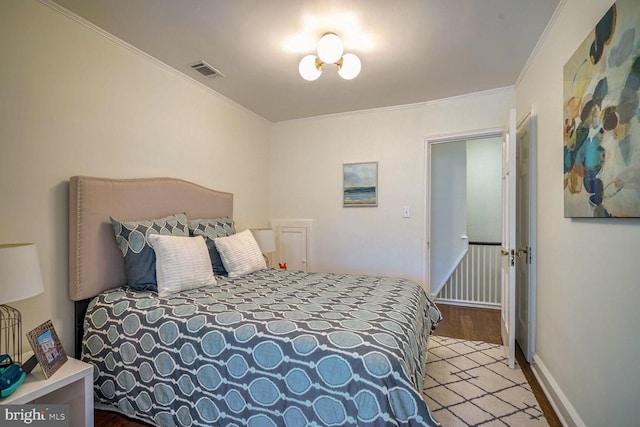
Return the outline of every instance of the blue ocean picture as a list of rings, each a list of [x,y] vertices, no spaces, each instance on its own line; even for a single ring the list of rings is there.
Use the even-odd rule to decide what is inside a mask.
[[[377,206],[377,162],[370,162],[368,163],[363,163],[345,164],[343,168],[344,177],[343,178],[343,206]]]

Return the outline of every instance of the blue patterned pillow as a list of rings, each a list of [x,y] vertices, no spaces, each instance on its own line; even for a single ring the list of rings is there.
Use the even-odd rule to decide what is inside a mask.
[[[154,251],[150,245],[147,238],[149,234],[156,234],[180,236],[188,236],[187,218],[185,214],[175,214],[163,218],[150,220],[122,221],[110,218],[115,232],[116,241],[123,255],[125,264],[125,271],[128,284],[132,289],[157,291],[156,266],[156,259]]]
[[[227,276],[227,272],[223,264],[219,253],[214,243],[214,238],[219,237],[226,237],[235,234],[235,227],[233,219],[227,216],[208,219],[203,219],[189,220],[188,225],[189,231],[191,236],[204,236],[212,263],[212,267],[215,275]]]

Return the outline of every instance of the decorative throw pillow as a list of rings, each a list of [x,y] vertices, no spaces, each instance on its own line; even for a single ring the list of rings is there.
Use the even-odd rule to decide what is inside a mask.
[[[161,298],[180,291],[216,284],[206,244],[202,236],[193,237],[171,236],[155,234],[147,236],[156,256],[156,270],[158,294]]]
[[[148,236],[154,234],[188,236],[187,218],[185,214],[177,214],[158,219],[130,221],[121,221],[111,218],[112,225],[114,229],[116,241],[124,257],[125,269],[128,285],[137,290],[157,290],[155,262],[155,254],[148,242]]]
[[[214,239],[216,247],[220,254],[223,263],[229,277],[239,277],[249,273],[268,268],[258,245],[252,233],[248,229],[230,236],[217,238]]]
[[[235,234],[235,227],[233,218],[227,216],[208,219],[203,219],[189,220],[188,225],[191,236],[201,236],[205,237],[206,244],[208,249],[214,274],[219,275],[226,276],[227,272],[221,259],[213,239],[220,237],[225,237]]]

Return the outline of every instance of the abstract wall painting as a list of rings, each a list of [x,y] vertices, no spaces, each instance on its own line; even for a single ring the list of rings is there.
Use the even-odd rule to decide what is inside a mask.
[[[365,163],[352,163],[343,165],[343,207],[350,207],[377,206],[378,187],[377,176],[378,162],[367,162]]]
[[[640,217],[640,0],[618,0],[605,14],[564,66],[564,86],[563,90],[564,114],[564,217]]]

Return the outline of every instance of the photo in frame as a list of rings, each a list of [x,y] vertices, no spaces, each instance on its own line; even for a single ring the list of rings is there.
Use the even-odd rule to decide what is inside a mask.
[[[366,162],[362,163],[349,163],[343,165],[343,207],[376,207],[378,202],[378,182],[377,178],[378,166],[378,162]]]
[[[563,155],[564,169],[564,214],[565,218],[588,217],[608,218],[617,217],[640,217],[640,2],[636,0],[617,0],[595,25],[586,38],[564,65],[563,73],[564,149]]]
[[[46,378],[48,378],[56,372],[67,360],[67,356],[59,340],[56,332],[51,321],[49,320],[27,333],[27,337],[36,358],[41,366]]]

